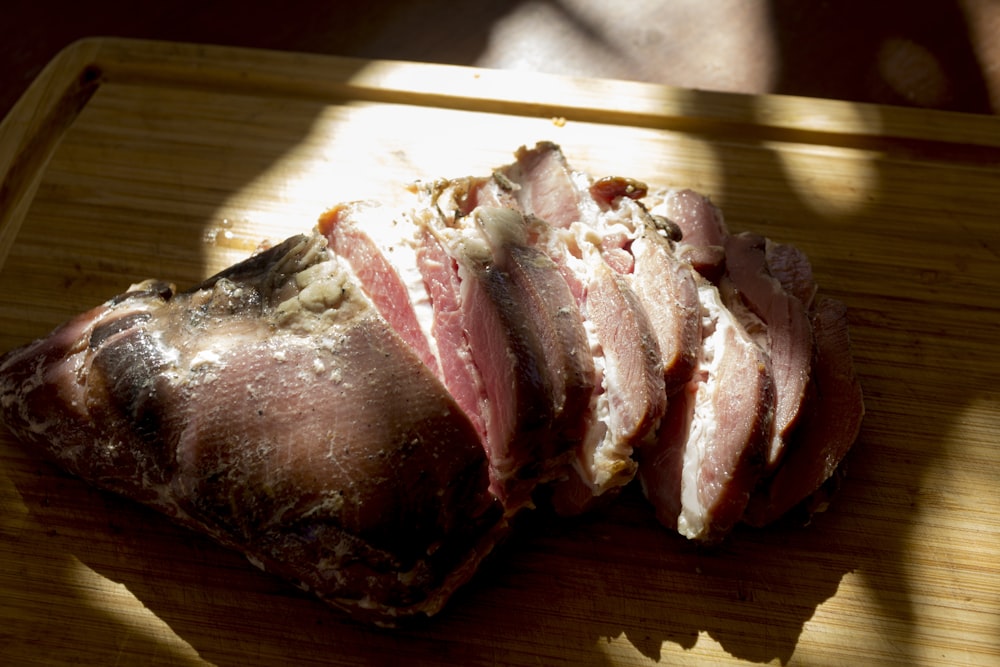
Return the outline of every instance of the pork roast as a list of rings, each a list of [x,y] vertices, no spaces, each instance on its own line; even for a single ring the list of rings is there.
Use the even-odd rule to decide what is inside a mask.
[[[595,177],[572,169],[557,145],[542,143],[516,151],[515,160],[487,175],[415,183],[411,205],[395,210],[370,202],[344,202],[323,213],[314,231],[288,239],[185,291],[147,280],[58,328],[50,336],[0,356],[0,406],[6,427],[77,476],[156,508],[358,617],[385,624],[436,612],[508,532],[512,516],[540,504],[570,516],[607,502],[637,477],[660,522],[692,540],[719,541],[740,521],[765,526],[801,503],[831,476],[857,436],[864,405],[851,358],[844,305],[817,294],[809,262],[797,249],[748,233],[730,234],[720,211],[705,197],[689,190],[653,192],[633,177]]]

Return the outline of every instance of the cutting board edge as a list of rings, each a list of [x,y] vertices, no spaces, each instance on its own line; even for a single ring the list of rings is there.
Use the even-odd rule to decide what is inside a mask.
[[[916,142],[947,148],[986,148],[986,160],[1000,164],[1000,117],[777,95],[752,95],[694,90],[649,83],[497,70],[474,67],[274,51],[249,48],[111,37],[88,37],[72,43],[56,54],[0,124],[0,268],[12,246],[47,164],[63,136],[93,94],[105,83],[178,86],[185,88],[336,101],[346,99],[409,104],[671,130],[745,141],[787,141],[883,150],[890,141]]]

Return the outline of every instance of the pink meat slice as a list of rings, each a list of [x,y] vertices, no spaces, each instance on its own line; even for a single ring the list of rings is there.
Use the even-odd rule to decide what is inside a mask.
[[[180,295],[164,284],[147,283],[69,322],[50,336],[0,358],[0,399],[5,424],[20,438],[43,449],[69,471],[97,485],[148,504],[176,520],[246,554],[251,561],[365,620],[391,625],[408,616],[433,614],[472,573],[506,529],[501,509],[488,491],[487,461],[472,425],[435,377],[411,351],[343,272],[318,235],[294,237]]]
[[[652,506],[658,521],[664,526],[673,530],[678,530],[678,520],[682,512],[682,486],[684,482],[686,444],[691,436],[696,394],[700,385],[699,381],[691,381],[671,397],[654,445],[643,448],[638,454],[639,462],[637,476],[643,493]]]
[[[835,299],[820,297],[811,316],[815,340],[814,385],[812,394],[804,409],[801,422],[792,435],[786,456],[777,470],[756,491],[745,513],[744,521],[752,525],[763,526],[776,520],[816,491],[835,471],[858,437],[864,414],[863,392],[852,359],[846,307]]]
[[[728,236],[725,241],[727,277],[731,280],[738,299],[761,321],[764,327],[760,340],[770,359],[775,388],[775,418],[768,454],[768,467],[775,467],[783,455],[786,442],[799,417],[810,379],[813,345],[811,326],[803,303],[785,289],[781,282],[770,273],[766,253],[766,238],[745,232]]]
[[[668,396],[675,394],[691,377],[697,362],[697,354],[701,339],[701,310],[695,273],[690,265],[676,257],[668,241],[647,224],[631,244],[631,252],[634,257],[634,285],[639,301],[649,316],[660,350],[666,392]]]
[[[679,227],[683,236],[678,247],[679,256],[689,262],[700,274],[715,282],[725,270],[725,240],[728,235],[728,230],[721,211],[706,197],[692,190],[684,189],[655,193],[651,198],[652,202],[651,213],[664,217]]]
[[[580,311],[558,267],[544,253],[528,244],[528,221],[515,209],[477,207],[464,216],[435,218],[428,223],[428,247],[436,245],[447,255],[452,273],[451,284],[459,289],[448,297],[456,306],[454,324],[461,329],[464,345],[481,381],[484,399],[481,411],[493,478],[492,490],[511,511],[531,502],[531,495],[537,485],[561,473],[592,417],[591,403],[595,374]],[[462,211],[462,207],[438,206],[436,199],[429,209]],[[442,197],[440,189],[430,196]],[[438,336],[439,348],[446,347]]]
[[[799,249],[792,245],[779,243],[769,239],[765,239],[765,260],[768,273],[779,281],[784,290],[802,303],[807,312],[812,310],[818,287],[813,276],[811,264],[807,256]]]
[[[441,240],[428,228],[424,227],[419,232],[417,238],[417,260],[433,309],[432,338],[436,342],[443,382],[475,426],[488,453],[492,456],[497,455],[487,440],[487,416],[490,409],[484,380],[474,360],[467,333],[458,264],[449,254]]]
[[[544,459],[560,457],[567,447],[576,444],[586,432],[589,419],[591,399],[595,389],[595,368],[581,314],[571,290],[555,262],[540,249],[529,244],[529,222],[519,212],[509,209],[479,207],[474,217],[492,249],[495,268],[507,275],[515,288],[526,318],[532,322],[546,361],[544,368],[553,407],[552,440],[544,444],[541,453]]]
[[[573,171],[557,145],[542,141],[532,149],[522,148],[517,153],[517,162],[503,170],[508,180],[517,185],[514,193],[522,207],[529,212],[544,218],[548,215],[553,226],[567,228],[580,220],[599,240],[601,254],[607,265],[627,278],[628,288],[636,294],[639,307],[646,312],[658,344],[667,394],[672,393],[689,379],[698,347],[700,320],[695,279],[689,263],[679,258],[668,240],[658,232],[655,220],[637,201],[647,194],[647,185],[634,179],[622,177],[607,177],[596,180],[585,174]],[[685,191],[670,200],[671,212],[694,210],[685,220],[708,216],[713,220],[700,225],[704,232],[701,242],[722,244],[725,228],[716,209],[703,198]]]
[[[629,248],[638,225],[643,226],[649,216],[637,216],[637,210],[614,211],[618,199],[640,194],[645,186],[628,179],[606,178],[598,188],[588,176],[572,171],[558,147],[546,142],[517,151],[517,162],[501,170],[523,210],[544,219],[557,231],[547,236],[546,250],[563,269],[591,329],[592,348],[599,361],[602,391],[597,397],[604,435],[594,432],[581,446],[576,468],[596,496],[617,488],[631,479],[635,469],[632,451],[653,435],[666,408],[666,377],[670,377],[676,357],[665,363],[659,343],[669,337],[655,327],[663,318],[655,318],[643,305],[649,290],[660,268],[654,260],[643,264],[640,276]]]
[[[576,278],[581,283],[596,280],[603,285],[608,285],[605,267],[619,275],[617,282],[627,306],[637,312],[630,318],[650,323],[637,333],[640,337],[652,335],[656,340],[665,381],[675,385],[687,380],[693,363],[698,323],[697,294],[693,276],[686,272],[686,266],[675,258],[665,240],[656,235],[652,220],[646,210],[632,201],[646,194],[646,186],[639,181],[621,177],[608,177],[595,181],[587,175],[572,170],[558,146],[549,142],[542,142],[530,149],[522,147],[516,154],[517,162],[502,170],[508,180],[517,186],[514,192],[524,211],[545,219],[553,226],[572,232],[563,236],[575,249],[594,245],[604,262],[591,262]],[[673,295],[676,288],[676,297],[664,299],[664,295]]]
[[[619,441],[638,445],[657,427],[665,409],[666,401],[659,349],[651,323],[635,294],[622,277],[611,270],[606,264],[600,263],[593,267],[586,300],[587,316],[593,327],[604,351],[605,371],[605,386],[610,404],[609,430]]]
[[[387,248],[372,237],[372,227],[394,227],[391,218],[388,222],[384,219],[394,217],[394,212],[365,202],[338,205],[323,214],[318,223],[318,230],[326,237],[333,252],[345,260],[353,271],[359,283],[380,313],[423,362],[440,377],[441,373],[437,357],[427,334],[420,325],[412,300],[422,295],[413,295],[400,275],[395,262],[388,257]],[[407,242],[406,231],[397,226],[394,242],[396,248],[400,248]]]
[[[521,147],[515,154],[516,162],[497,170],[508,182],[517,185],[513,193],[523,211],[540,218],[555,227],[566,227],[580,219],[580,192],[573,180],[573,175],[560,148],[551,142],[541,142],[532,148]]]
[[[698,288],[703,310],[703,338],[698,367],[691,382],[671,402],[669,418],[665,423],[656,446],[640,449],[639,476],[644,493],[654,506],[659,520],[688,538],[703,541],[716,541],[725,536],[740,519],[762,472],[773,416],[773,391],[768,359],[723,304],[716,287],[704,281]]]
[[[523,211],[546,219],[560,231],[558,244],[547,244],[548,252],[564,269],[591,329],[605,392],[598,400],[608,405],[604,438],[594,435],[583,443],[575,468],[596,496],[618,487],[634,474],[633,450],[654,436],[667,406],[667,396],[678,391],[691,377],[700,343],[701,316],[694,271],[688,263],[678,258],[670,242],[661,234],[656,221],[637,200],[646,194],[646,185],[633,179],[612,176],[595,181],[588,175],[573,171],[556,145],[544,142],[533,147],[520,149],[515,163],[497,171],[504,177],[493,181],[512,194]],[[555,494],[556,500],[586,496],[572,480]]]

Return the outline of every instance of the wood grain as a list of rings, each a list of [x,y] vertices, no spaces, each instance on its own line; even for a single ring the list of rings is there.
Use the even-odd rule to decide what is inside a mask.
[[[309,228],[323,209],[339,201],[368,197],[392,200],[412,180],[483,172],[508,160],[516,147],[546,138],[560,143],[573,163],[596,174],[627,174],[656,185],[698,188],[722,206],[733,229],[754,229],[807,251],[824,292],[847,302],[868,411],[841,494],[811,525],[737,531],[722,548],[705,551],[659,528],[637,493],[584,520],[555,524],[534,517],[440,617],[422,626],[389,633],[361,627],[256,570],[237,556],[143,509],[60,473],[4,433],[0,435],[0,654],[9,664],[307,664],[604,665],[772,663],[814,665],[867,664],[1000,664],[1000,511],[995,494],[1000,468],[1000,368],[995,341],[1000,325],[1000,187],[1000,119],[780,97],[742,97],[611,81],[580,80],[484,70],[118,40],[90,40],[76,44],[55,60],[0,126],[0,351],[12,348],[148,276],[188,285],[250,252],[259,242]]]

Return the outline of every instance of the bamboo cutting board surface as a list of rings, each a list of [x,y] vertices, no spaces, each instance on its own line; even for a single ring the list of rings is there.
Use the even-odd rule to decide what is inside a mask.
[[[545,139],[559,143],[572,163],[597,175],[629,175],[656,185],[698,189],[722,207],[732,230],[752,229],[807,251],[823,292],[846,301],[868,412],[840,494],[810,525],[738,531],[719,549],[703,550],[659,528],[637,493],[582,521],[532,524],[503,549],[437,619],[392,633],[362,627],[250,566],[239,556],[172,525],[158,515],[62,474],[0,429],[0,660],[7,664],[271,665],[275,664],[634,665],[661,664],[1000,665],[1000,392],[996,338],[1000,328],[1000,119],[781,97],[742,97],[611,81],[581,80],[453,67],[353,60],[161,43],[96,39],[75,44],[53,61],[0,127],[0,352],[21,344],[148,276],[189,285],[250,253],[259,242],[309,229],[323,209],[340,201],[372,197],[390,201],[412,180],[483,173],[509,160],[516,147]]]

